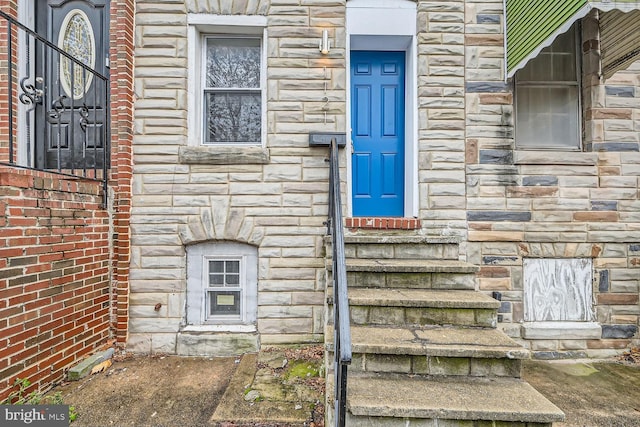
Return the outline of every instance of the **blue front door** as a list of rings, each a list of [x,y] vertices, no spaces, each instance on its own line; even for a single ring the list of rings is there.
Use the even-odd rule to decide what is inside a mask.
[[[404,165],[405,81],[405,52],[361,51],[351,51],[351,122],[353,148],[352,169],[353,216],[404,216]]]

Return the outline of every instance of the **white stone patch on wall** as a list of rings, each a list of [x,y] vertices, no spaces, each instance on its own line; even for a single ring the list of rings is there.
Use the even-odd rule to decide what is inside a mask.
[[[560,321],[594,321],[592,292],[593,262],[591,258],[574,258],[560,259],[538,258],[525,258],[523,262],[524,280],[524,321],[529,322]]]

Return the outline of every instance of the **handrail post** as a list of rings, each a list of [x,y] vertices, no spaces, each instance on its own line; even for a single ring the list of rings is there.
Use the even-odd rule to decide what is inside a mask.
[[[334,137],[330,144],[329,213],[329,218],[328,222],[332,240],[333,309],[334,325],[334,418],[336,427],[344,427],[346,419],[347,369],[352,360],[351,345],[349,307],[348,303],[344,238],[338,153],[338,146]]]

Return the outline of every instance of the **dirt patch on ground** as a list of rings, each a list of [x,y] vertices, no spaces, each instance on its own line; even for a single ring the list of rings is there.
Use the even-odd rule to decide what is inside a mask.
[[[565,422],[554,423],[554,427],[640,427],[640,366],[634,363],[557,361],[550,362],[530,361],[525,364],[523,371],[524,379],[562,410],[566,416]]]
[[[324,391],[323,350],[321,345],[295,348],[278,347],[240,357],[204,358],[157,355],[153,356],[116,355],[113,365],[103,372],[88,376],[79,381],[65,383],[51,390],[49,394],[61,392],[65,404],[74,406],[79,416],[72,427],[107,427],[111,426],[160,427],[247,427],[251,426],[272,427],[324,426]]]
[[[209,421],[238,365],[239,359],[233,358],[185,358],[173,356],[137,356],[115,361],[111,367],[104,372],[87,377],[79,381],[67,383],[55,388],[52,392],[60,391],[63,395],[64,403],[75,406],[79,416],[72,425],[76,427],[89,426],[141,426],[209,426]]]

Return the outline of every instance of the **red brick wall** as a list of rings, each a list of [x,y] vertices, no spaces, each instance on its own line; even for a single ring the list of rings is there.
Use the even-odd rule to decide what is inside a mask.
[[[133,113],[134,93],[133,84],[134,24],[134,0],[112,0],[111,7],[110,39],[111,77],[112,167],[110,184],[114,189],[113,211],[114,243],[113,266],[114,329],[118,344],[125,345],[127,338],[129,299],[130,223],[132,169]]]
[[[134,0],[111,0],[110,46],[111,100],[111,168],[109,172],[109,203],[112,211],[110,231],[108,213],[102,207],[101,183],[64,178],[58,175],[0,166],[0,289],[0,400],[6,395],[15,378],[29,378],[34,388],[45,388],[62,378],[65,370],[86,356],[110,336],[117,336],[119,344],[125,344],[127,338],[129,285],[128,280],[130,245],[129,220],[131,201],[133,121],[133,62]],[[6,49],[6,34],[0,27],[0,86],[0,118],[0,162],[8,161],[8,143],[9,139]],[[17,17],[17,0],[0,0],[0,9]]]
[[[51,383],[61,380],[66,370],[105,342],[109,335],[109,291],[109,213],[101,207],[102,199],[100,183],[64,178],[52,174],[0,167],[0,332],[0,399],[5,398],[15,378],[28,378],[37,387],[45,388]]]
[[[14,69],[14,82],[13,89],[9,90],[9,64],[8,59],[9,55],[8,46],[8,22],[0,17],[0,161],[8,162],[9,156],[9,109],[10,99],[9,94],[13,93],[15,103],[16,75]],[[0,0],[0,10],[13,17],[17,17],[17,2],[14,0]],[[16,36],[18,31],[14,28],[12,35],[13,46],[17,44]],[[15,127],[16,123],[15,114],[13,120]],[[17,54],[14,47],[13,55]]]

